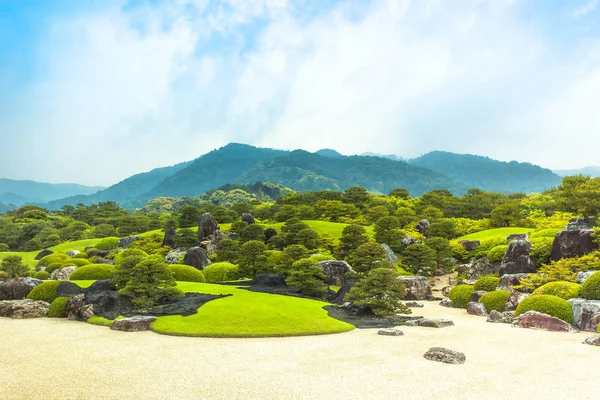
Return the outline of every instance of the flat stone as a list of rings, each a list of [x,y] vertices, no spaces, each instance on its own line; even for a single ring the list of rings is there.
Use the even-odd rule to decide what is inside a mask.
[[[579,332],[579,331],[566,322],[556,317],[535,311],[529,311],[517,317],[513,323],[513,326],[528,328],[538,329],[556,332]]]
[[[411,308],[423,308],[424,306],[424,304],[416,302],[408,302],[404,303],[405,306]]]
[[[425,327],[440,328],[454,326],[454,322],[449,320],[443,319],[432,319],[423,318],[405,322],[407,326],[414,326]]]
[[[450,364],[464,364],[466,360],[465,354],[463,353],[448,349],[439,347],[432,347],[424,354],[424,358],[430,360]]]
[[[446,307],[452,308],[453,306],[451,299],[447,298],[443,298],[440,302],[439,305]]]
[[[510,311],[501,312],[494,310],[492,310],[489,314],[487,319],[486,322],[497,323],[504,323],[511,324],[514,320],[514,312]]]
[[[403,336],[404,334],[401,330],[392,328],[387,328],[385,329],[381,329],[378,331],[378,335],[391,336]]]
[[[23,300],[12,300],[0,301],[0,317],[9,317],[18,319],[47,317],[50,305],[49,303],[42,301],[37,301],[29,299]]]
[[[587,337],[583,343],[585,344],[597,346],[600,346],[600,335],[594,335],[594,336]]]
[[[116,330],[132,332],[137,331],[144,331],[149,329],[150,324],[156,320],[156,317],[150,316],[133,316],[133,317],[117,320],[112,323],[111,328],[112,330]]]

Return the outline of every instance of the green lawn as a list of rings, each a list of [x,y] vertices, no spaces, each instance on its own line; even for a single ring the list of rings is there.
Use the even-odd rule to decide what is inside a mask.
[[[479,240],[481,241],[493,239],[503,239],[511,234],[532,233],[537,230],[534,228],[510,227],[506,228],[498,228],[486,230],[463,236],[458,239],[461,240]]]
[[[71,250],[78,250],[82,251],[88,246],[92,246],[99,242],[102,239],[85,239],[81,240],[62,243],[56,246],[50,247],[49,249],[55,252],[63,252]],[[33,269],[37,265],[37,261],[33,258],[42,250],[37,250],[32,252],[0,252],[0,261],[9,256],[14,255],[20,256],[23,260],[24,263]]]
[[[338,239],[342,236],[342,232],[345,227],[349,225],[345,223],[332,222],[316,220],[304,220],[303,222],[307,224],[310,228],[314,230],[321,235],[328,235],[334,239]],[[265,228],[272,227],[279,231],[284,224],[283,221],[279,223],[264,223]],[[374,234],[374,230],[373,226],[364,226],[368,236],[372,237]],[[231,224],[220,224],[221,230],[226,231],[230,230]]]
[[[328,304],[324,302],[287,296],[258,293],[223,285],[197,283],[179,282],[178,287],[186,292],[198,292],[206,294],[233,294],[231,296],[211,301],[199,308],[197,314],[189,316],[172,316],[160,317],[149,327],[155,332],[162,334],[185,336],[218,337],[255,337],[312,335],[338,333],[353,330],[354,326],[330,317],[322,307]],[[95,317],[88,322],[93,324],[108,326],[112,321],[99,317]],[[74,281],[80,286],[87,287],[91,281]]]

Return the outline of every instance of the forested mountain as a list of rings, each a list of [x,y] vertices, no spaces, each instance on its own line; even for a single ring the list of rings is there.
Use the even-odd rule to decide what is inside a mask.
[[[580,169],[566,170],[554,170],[553,172],[562,177],[566,176],[581,175],[588,175],[592,177],[600,177],[600,166],[588,166]]]
[[[18,206],[23,204],[37,202],[48,202],[53,200],[76,195],[89,195],[105,188],[104,187],[96,186],[87,186],[76,184],[56,184],[44,183],[27,180],[13,180],[0,178],[0,203],[8,204],[11,203]]]
[[[560,184],[561,178],[550,170],[528,163],[520,163],[515,161],[505,162],[494,160],[487,157],[465,154],[458,154],[438,151],[434,151],[409,161],[410,164],[432,170],[444,175],[456,182],[466,185],[472,188],[477,188],[488,191],[496,191],[505,193],[514,192],[540,192]]]

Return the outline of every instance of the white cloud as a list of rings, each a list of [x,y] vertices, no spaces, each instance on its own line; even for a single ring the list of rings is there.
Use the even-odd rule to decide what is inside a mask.
[[[597,8],[598,4],[598,0],[588,0],[587,2],[581,5],[581,6],[574,10],[573,14],[575,17],[579,17],[588,14],[592,12]]]

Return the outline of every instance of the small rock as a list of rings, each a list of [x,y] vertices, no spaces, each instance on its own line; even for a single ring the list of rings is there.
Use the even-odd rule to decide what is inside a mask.
[[[71,275],[77,268],[76,266],[68,266],[62,268],[55,274],[54,278],[55,280],[64,281],[68,281]]]
[[[186,254],[187,250],[186,248],[175,248],[177,249],[170,250],[166,256],[165,257],[165,262],[168,264],[176,264],[178,263],[180,258]]]
[[[424,354],[424,358],[432,361],[436,361],[449,364],[464,364],[466,360],[466,356],[463,353],[448,349],[439,347],[432,347]]]
[[[449,292],[452,290],[453,286],[446,286],[442,288],[441,292],[443,296],[448,296]]]
[[[407,302],[403,304],[406,305],[404,306],[411,308],[421,308],[425,306],[421,303],[415,302]]]
[[[423,235],[426,235],[428,228],[429,230],[430,222],[426,219],[422,219],[415,227],[416,230]]]
[[[487,312],[485,306],[481,303],[474,302],[471,302],[467,303],[467,313],[471,315],[482,316],[487,316]]]
[[[385,252],[386,250],[387,260],[394,263],[398,261],[398,257],[396,256],[394,252],[390,247],[390,246],[385,243],[384,243],[380,245],[384,248]]]
[[[600,346],[600,335],[594,335],[594,336],[587,337],[583,343],[585,344],[597,346]]]
[[[255,224],[255,220],[253,216],[251,214],[247,213],[242,213],[241,220],[245,222],[250,225],[253,224]]]
[[[461,243],[464,249],[465,250],[469,252],[473,251],[482,244],[481,243],[479,240],[470,241],[468,240],[460,240],[459,242]]]
[[[150,324],[156,320],[156,317],[150,316],[133,316],[133,317],[116,320],[112,323],[111,328],[112,330],[116,330],[132,332],[137,331],[144,331],[149,329]]]
[[[444,298],[443,298],[439,305],[446,307],[452,308],[453,306],[451,299],[450,299],[446,297]]]
[[[506,274],[501,276],[500,278],[500,282],[496,290],[511,290],[511,286],[518,285],[520,284],[520,279],[528,277],[528,274],[524,273],[519,273],[515,274]]]
[[[401,330],[392,328],[384,328],[386,329],[381,329],[378,331],[378,335],[391,336],[403,336],[404,334]]]
[[[50,255],[54,253],[54,252],[48,249],[44,249],[38,253],[35,257],[34,260],[39,260],[44,257]]]
[[[530,295],[531,294],[514,291],[510,293],[510,294],[505,305],[505,310],[508,311],[512,311],[516,310],[517,306],[525,299],[530,296]]]
[[[442,319],[431,319],[421,318],[423,319],[418,319],[407,321],[406,325],[409,326],[429,327],[436,328],[441,328],[445,327],[454,326],[453,321]]]
[[[73,257],[78,254],[81,253],[79,250],[71,250],[67,252],[67,254],[69,257]]]
[[[535,311],[528,311],[516,318],[512,325],[525,328],[531,328],[551,331],[556,332],[578,332],[578,330],[574,328],[569,324],[556,317]]]
[[[492,310],[489,314],[488,318],[487,318],[486,322],[497,323],[512,323],[514,319],[514,312],[508,311],[502,313],[498,311],[494,310]]]
[[[485,294],[488,292],[484,291],[475,291],[471,296],[471,302],[479,302],[480,298]]]

